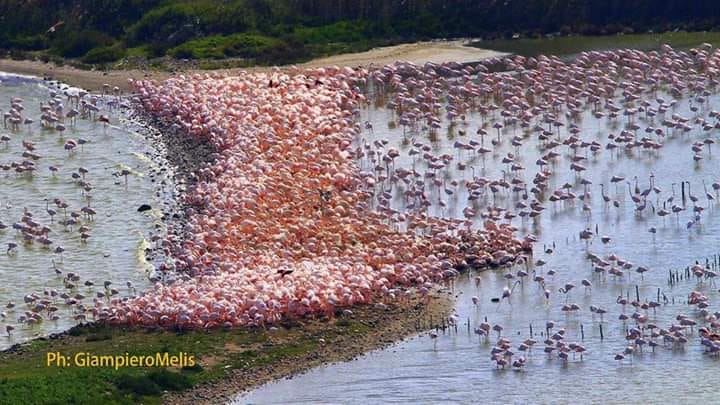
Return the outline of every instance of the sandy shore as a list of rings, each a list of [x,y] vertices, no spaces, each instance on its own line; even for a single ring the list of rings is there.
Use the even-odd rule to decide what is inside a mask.
[[[352,67],[374,65],[383,65],[399,61],[407,61],[419,64],[430,62],[438,63],[450,61],[462,62],[470,62],[505,55],[501,52],[465,46],[463,41],[435,41],[431,42],[422,42],[377,48],[364,52],[339,55],[315,59],[300,66],[313,67],[335,65]],[[146,71],[133,70],[92,71],[79,69],[69,66],[58,66],[52,63],[46,63],[39,61],[0,59],[0,71],[30,75],[57,80],[93,91],[101,90],[103,85],[117,86],[126,91],[130,90],[127,79],[151,79],[162,80],[173,75],[171,72],[150,70]],[[214,72],[233,73],[243,69],[221,69]],[[198,72],[190,70],[184,73]]]
[[[230,400],[242,393],[274,380],[293,377],[316,367],[334,363],[352,360],[368,352],[386,347],[426,330],[439,327],[450,314],[453,308],[454,300],[452,292],[444,289],[433,293],[428,301],[415,297],[404,303],[394,302],[382,310],[370,305],[353,308],[351,318],[355,322],[363,326],[368,330],[352,334],[335,333],[338,326],[343,320],[339,319],[329,322],[315,320],[303,321],[301,325],[293,327],[296,333],[287,337],[279,335],[272,339],[272,345],[281,345],[304,340],[321,338],[325,341],[320,347],[306,354],[285,358],[269,364],[229,370],[222,380],[197,386],[189,391],[167,394],[162,401],[168,404],[216,404]],[[206,358],[200,361],[206,367],[213,358]],[[249,350],[252,348],[241,348],[227,347],[228,351],[237,350]]]
[[[147,78],[162,79],[170,76],[170,72],[159,72],[151,71],[145,72],[138,70],[116,70],[107,72],[83,70],[68,66],[58,66],[52,63],[46,63],[39,61],[0,59],[0,71],[14,73],[37,76],[37,77],[58,80],[71,85],[81,87],[93,91],[98,91],[102,89],[103,84],[108,84],[111,86],[117,86],[126,91],[130,88],[128,82],[128,78],[139,79]]]
[[[423,64],[427,62],[439,63],[452,61],[461,63],[474,62],[493,57],[498,57],[506,54],[491,50],[467,46],[465,41],[443,41],[421,42],[376,48],[365,52],[338,55],[316,59],[301,65],[308,67],[331,66],[337,65],[354,67],[372,64],[381,66],[398,61],[405,61],[417,64]]]

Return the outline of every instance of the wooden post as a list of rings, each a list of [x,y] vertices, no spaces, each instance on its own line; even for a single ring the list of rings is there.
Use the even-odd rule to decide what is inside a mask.
[[[581,340],[584,341],[584,328],[582,323],[580,326],[581,336]]]
[[[639,289],[638,285],[635,285],[636,296],[636,300],[639,304],[640,301],[639,294]]]
[[[682,182],[681,185],[681,191],[683,204],[684,206],[686,201],[685,190],[685,182]]]
[[[601,341],[604,340],[603,327],[601,322],[600,327],[600,333]]]

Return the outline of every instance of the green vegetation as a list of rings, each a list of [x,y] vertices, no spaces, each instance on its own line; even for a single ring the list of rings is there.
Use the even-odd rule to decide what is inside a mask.
[[[220,380],[232,369],[254,371],[264,366],[277,366],[305,356],[318,349],[322,338],[330,342],[369,333],[372,329],[361,321],[343,319],[336,322],[311,321],[310,325],[281,328],[275,331],[236,329],[232,330],[194,331],[181,332],[132,330],[101,326],[78,327],[71,329],[65,337],[57,340],[36,340],[24,345],[16,352],[0,353],[0,404],[26,404],[29,397],[35,403],[105,403],[109,404],[160,403],[164,391],[184,391],[200,383]],[[126,367],[116,370],[111,367],[47,367],[46,356],[48,352],[59,352],[63,355],[72,357],[81,352],[97,355],[153,355],[158,352],[173,355],[184,352],[195,357],[195,365],[183,367],[145,368]]]
[[[228,36],[216,35],[189,41],[171,49],[168,53],[178,58],[186,58],[199,59],[204,58],[219,59],[227,57],[232,57],[255,58],[261,59],[269,57],[275,52],[282,52],[283,46],[281,41],[267,36],[248,34],[233,34]]]
[[[88,51],[81,59],[83,63],[90,64],[106,63],[115,61],[124,57],[127,53],[126,49],[121,45],[115,44],[117,45],[96,47]]]
[[[104,64],[127,58],[151,58],[167,56],[201,60],[210,66],[223,66],[217,60],[233,58],[243,65],[291,63],[334,53],[364,50],[374,46],[435,38],[458,37],[481,37],[487,40],[509,38],[516,34],[528,39],[547,34],[602,35],[656,31],[711,31],[720,26],[720,19],[715,0],[668,0],[661,2],[645,0],[579,0],[571,1],[549,0],[511,0],[500,2],[493,0],[40,0],[34,1],[0,0],[0,48],[9,51],[12,57],[56,56],[80,60],[87,64]]]

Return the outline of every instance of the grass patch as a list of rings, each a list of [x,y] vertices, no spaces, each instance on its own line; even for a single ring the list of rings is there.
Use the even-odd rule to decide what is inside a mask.
[[[279,330],[271,337],[267,331],[242,329],[182,332],[131,330],[120,328],[92,325],[72,328],[67,335],[57,340],[43,339],[26,343],[17,353],[0,353],[0,404],[32,403],[106,403],[111,404],[160,403],[164,391],[184,391],[202,382],[213,381],[222,378],[230,367],[244,369],[271,364],[308,353],[318,345],[313,338],[303,338],[301,329]],[[145,368],[128,367],[116,370],[112,367],[84,368],[73,365],[65,367],[46,366],[48,352],[59,352],[65,356],[74,357],[76,353],[90,353],[94,355],[153,355],[166,352],[173,356],[182,351],[195,357],[195,365],[183,367]],[[216,362],[205,366],[201,363],[211,358],[218,358]],[[271,343],[279,339],[282,343]]]
[[[378,331],[379,321],[370,308],[358,307],[353,316],[340,318],[287,320],[271,329],[219,329],[208,331],[180,331],[132,329],[99,325],[88,325],[73,327],[63,336],[56,339],[38,339],[20,346],[16,351],[0,353],[0,404],[51,403],[160,404],[166,392],[181,392],[202,384],[219,382],[234,369],[240,389],[316,364],[337,351],[353,352],[354,342]],[[74,363],[76,353],[81,360],[93,356],[155,356],[159,353],[166,353],[170,356],[179,356],[181,351],[195,359],[194,364],[168,364],[157,367],[80,367]],[[70,359],[68,366],[47,365],[47,354],[57,352]]]
[[[257,58],[262,58],[272,54],[278,51],[282,48],[283,42],[277,39],[261,35],[241,33],[226,36],[220,35],[214,35],[199,39],[188,41],[170,50],[169,54],[177,58],[200,59],[220,59],[228,57]]]
[[[116,387],[123,392],[132,394],[138,396],[159,396],[161,393],[161,388],[152,380],[146,375],[128,375],[127,374],[118,376],[115,380]]]

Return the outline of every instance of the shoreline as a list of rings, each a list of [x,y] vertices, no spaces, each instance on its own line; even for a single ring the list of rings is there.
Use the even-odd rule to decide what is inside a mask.
[[[0,59],[0,71],[10,73],[29,75],[35,76],[42,80],[56,80],[71,86],[76,86],[94,92],[101,91],[104,84],[108,84],[112,87],[117,86],[124,91],[130,91],[129,79],[145,80],[150,79],[163,79],[170,76],[170,72],[152,71],[127,70],[92,71],[79,69],[68,65],[60,66],[50,62],[46,63],[40,61],[24,60]]]
[[[211,163],[215,152],[210,144],[203,139],[179,135],[170,123],[161,120],[145,111],[142,105],[133,101],[133,107],[126,117],[133,125],[136,132],[145,138],[150,145],[150,151],[145,155],[157,165],[147,174],[156,185],[155,191],[161,205],[160,207],[162,228],[151,234],[159,239],[145,252],[146,261],[154,264],[156,273],[172,278],[185,276],[185,274],[177,273],[172,269],[167,269],[164,264],[166,256],[162,242],[167,237],[182,238],[186,222],[185,211],[188,207],[182,197],[196,183],[198,171],[207,164]]]
[[[295,65],[302,68],[309,68],[333,65],[352,67],[389,64],[398,61],[408,61],[416,64],[451,62],[469,63],[507,55],[501,52],[468,46],[464,40],[442,40],[438,41],[409,43],[385,47],[374,48],[368,51],[356,53],[350,53],[318,58]],[[271,66],[209,70],[188,69],[175,72],[156,70],[83,70],[67,65],[59,66],[51,62],[47,63],[35,60],[17,60],[0,58],[0,71],[10,73],[32,75],[44,79],[58,80],[72,86],[77,86],[92,91],[101,91],[104,84],[118,87],[125,92],[132,91],[127,79],[144,80],[163,80],[178,74],[211,73],[236,74],[240,71],[254,71],[271,70]],[[288,68],[293,65],[285,65],[280,68]]]
[[[299,329],[305,337],[320,337],[321,342],[317,349],[296,358],[281,361],[276,364],[270,364],[244,369],[233,368],[223,379],[195,387],[187,391],[169,394],[163,397],[164,403],[173,404],[213,404],[234,399],[263,385],[276,381],[301,375],[313,369],[341,362],[352,361],[373,351],[383,349],[433,329],[440,327],[439,321],[448,317],[453,312],[454,304],[451,291],[442,290],[435,291],[426,304],[418,297],[412,297],[409,302],[398,304],[388,304],[386,309],[379,309],[375,306],[364,306],[352,308],[353,314],[349,318],[360,319],[359,324],[367,327],[366,332],[348,336],[338,335],[332,338],[332,326],[312,321]],[[335,324],[342,323],[344,318],[336,318]]]

